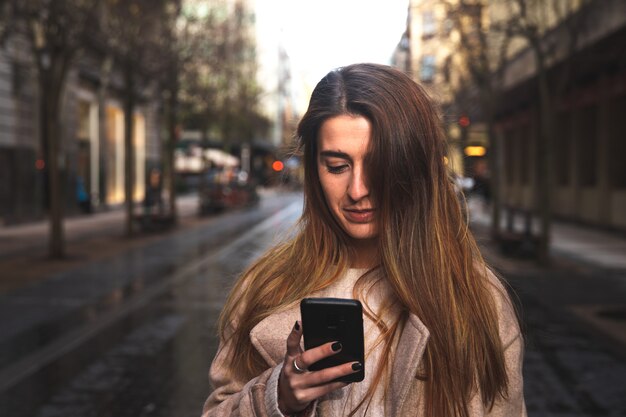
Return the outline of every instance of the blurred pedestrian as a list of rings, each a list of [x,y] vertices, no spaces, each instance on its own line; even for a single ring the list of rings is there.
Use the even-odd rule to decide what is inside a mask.
[[[143,204],[144,206],[144,212],[146,215],[151,214],[163,214],[164,208],[164,204],[162,194],[162,187],[161,174],[160,170],[156,168],[152,168],[149,173],[148,178],[147,185],[145,192]]]
[[[355,415],[452,417],[488,415],[514,417],[526,415],[521,374],[523,343],[518,322],[506,290],[484,262],[464,220],[444,159],[446,149],[439,118],[425,91],[404,74],[387,66],[360,63],[330,72],[316,85],[307,111],[298,125],[297,135],[305,166],[304,209],[296,236],[270,249],[244,273],[231,292],[219,321],[220,346],[209,372],[214,390],[205,403],[203,416]],[[319,371],[307,371],[310,365],[342,348],[333,342],[303,352],[300,341],[302,333],[298,304],[303,297],[358,298],[364,305],[365,349],[365,380],[348,385],[332,381],[364,366],[353,362]]]
[[[79,206],[82,212],[87,214],[92,212],[91,199],[86,189],[84,181],[82,176],[76,176],[76,198]]]
[[[474,184],[472,188],[472,193],[476,195],[482,199],[483,203],[487,206],[489,205],[491,201],[490,178],[489,171],[487,166],[487,162],[484,158],[479,160],[474,163]]]

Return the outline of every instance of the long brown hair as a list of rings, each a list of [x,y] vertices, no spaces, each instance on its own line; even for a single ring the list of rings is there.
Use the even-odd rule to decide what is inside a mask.
[[[487,284],[487,270],[464,218],[445,163],[445,143],[438,114],[424,90],[403,73],[389,67],[373,64],[356,64],[330,72],[318,84],[313,92],[308,109],[297,128],[298,145],[303,152],[305,172],[304,209],[294,238],[271,249],[249,268],[235,286],[220,317],[220,334],[223,339],[231,338],[237,347],[233,352],[232,370],[243,378],[252,378],[268,367],[249,342],[249,333],[253,327],[270,314],[295,304],[302,298],[329,285],[348,268],[352,250],[347,236],[335,220],[325,202],[317,172],[317,138],[320,127],[329,118],[345,114],[363,116],[371,122],[370,148],[367,157],[368,185],[377,210],[381,275],[387,280],[404,312],[389,328],[379,324],[384,336],[384,351],[389,352],[409,313],[416,315],[431,332],[417,378],[425,380],[425,415],[437,417],[467,417],[469,398],[479,390],[483,403],[489,408],[497,398],[506,396],[508,383],[495,303]],[[389,360],[384,356],[367,396],[371,399],[376,387],[389,369]]]

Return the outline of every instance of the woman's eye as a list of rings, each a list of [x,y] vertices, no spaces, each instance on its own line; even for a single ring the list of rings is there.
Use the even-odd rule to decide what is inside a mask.
[[[328,172],[332,174],[337,174],[341,173],[347,169],[348,167],[348,165],[344,164],[342,165],[327,165],[326,167]]]

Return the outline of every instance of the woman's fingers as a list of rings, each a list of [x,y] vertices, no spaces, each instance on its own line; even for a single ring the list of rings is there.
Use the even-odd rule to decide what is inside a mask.
[[[347,363],[313,372],[309,372],[297,381],[299,386],[308,387],[316,387],[331,383],[337,379],[351,374],[357,372],[361,369],[361,364],[358,362],[349,362]]]
[[[279,393],[278,397],[279,407],[283,413],[288,414],[302,410],[312,401],[348,384],[341,382],[333,382],[338,378],[359,371],[361,365],[357,362],[351,362],[317,371],[308,371],[309,366],[324,358],[331,356],[341,351],[342,345],[338,342],[331,342],[303,352],[300,346],[300,342],[302,335],[302,328],[299,321],[296,321],[287,339],[287,352],[278,386]]]
[[[330,342],[311,349],[303,352],[297,362],[300,368],[306,367],[306,368],[324,358],[331,356],[340,352],[342,348],[342,344],[339,342]]]
[[[307,405],[319,398],[330,393],[335,390],[340,389],[346,386],[348,384],[341,382],[335,382],[323,385],[314,387],[297,390],[295,392],[295,400],[300,404],[306,405],[300,409],[305,409]]]
[[[300,341],[302,336],[302,328],[299,322],[300,321],[296,321],[287,339],[287,356],[293,358],[301,353]]]

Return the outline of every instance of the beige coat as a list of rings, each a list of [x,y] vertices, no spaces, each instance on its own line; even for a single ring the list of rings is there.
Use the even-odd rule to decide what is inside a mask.
[[[286,339],[296,320],[301,320],[298,305],[268,317],[255,326],[249,335],[253,345],[267,363],[268,369],[257,377],[249,381],[238,380],[231,374],[228,362],[228,350],[235,348],[229,343],[222,343],[212,364],[209,376],[214,389],[204,405],[203,417],[216,416],[281,416],[270,402],[271,393],[265,391],[271,377],[275,379],[283,362],[286,351]],[[527,416],[523,395],[522,366],[523,342],[514,312],[504,289],[495,277],[490,276],[498,308],[500,333],[505,349],[505,355],[509,380],[509,400],[498,401],[490,411],[484,408],[478,394],[473,397],[470,404],[470,416],[517,417]],[[423,383],[415,379],[416,374],[430,333],[418,317],[411,315],[398,342],[390,386],[390,393],[393,400],[391,416],[424,416],[422,397]],[[320,417],[330,415],[322,402],[312,414]]]

